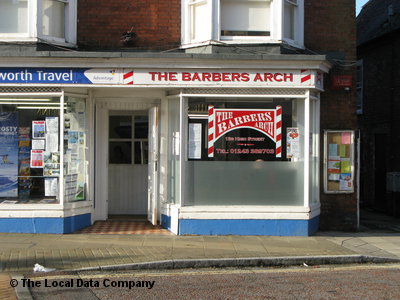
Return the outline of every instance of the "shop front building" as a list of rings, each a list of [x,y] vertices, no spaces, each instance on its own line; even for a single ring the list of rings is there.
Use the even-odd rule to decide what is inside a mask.
[[[292,56],[281,61],[279,56],[265,61],[232,59],[219,62],[201,58],[176,60],[160,54],[163,63],[151,63],[156,57],[124,58],[124,69],[119,62],[109,62],[110,68],[96,68],[85,61],[87,67],[82,69],[79,56],[75,63],[55,62],[53,68],[29,67],[23,68],[14,66],[0,69],[1,138],[2,172],[0,219],[2,231],[18,232],[57,233],[73,232],[98,220],[106,220],[111,215],[146,215],[153,224],[159,223],[176,234],[236,234],[307,235],[317,230],[320,211],[319,196],[319,100],[323,87],[323,75],[331,67],[322,56]]]
[[[260,1],[206,0],[172,0],[167,3],[151,0],[142,3],[123,0],[117,2],[84,0],[52,1],[39,0],[0,2],[0,232],[69,233],[114,216],[144,216],[154,225],[159,224],[178,235],[310,235],[320,229],[354,229],[357,219],[355,140],[355,93],[330,88],[330,74],[352,73],[345,60],[354,57],[354,40],[342,33],[354,25],[353,8],[349,0],[342,0],[344,9],[338,14],[334,3],[325,3],[321,11],[316,0],[264,0]],[[344,20],[340,31],[334,30],[338,20]],[[326,30],[332,30],[327,41]]]

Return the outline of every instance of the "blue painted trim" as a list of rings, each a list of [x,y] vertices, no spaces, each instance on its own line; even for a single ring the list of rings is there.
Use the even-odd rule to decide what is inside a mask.
[[[64,219],[64,233],[70,233],[89,226],[91,225],[91,214],[89,213],[87,214],[79,215],[68,217]]]
[[[78,215],[65,218],[0,218],[0,232],[9,233],[31,233],[54,234],[58,234],[69,233],[91,225],[91,215],[89,212],[88,214]]]
[[[320,216],[319,215],[310,220],[309,221],[308,225],[309,229],[309,235],[313,235],[314,234],[318,231],[319,227],[320,220]]]
[[[179,219],[179,234],[182,235],[260,235],[283,236],[308,236],[317,231],[319,223],[319,217],[316,217],[311,220],[270,220],[248,219],[244,220],[236,219],[222,220],[209,219],[205,220],[201,219]]]
[[[162,214],[161,217],[161,226],[166,229],[171,230],[171,216],[166,215]]]

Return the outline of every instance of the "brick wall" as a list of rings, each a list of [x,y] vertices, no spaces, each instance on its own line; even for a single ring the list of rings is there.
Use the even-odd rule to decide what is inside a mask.
[[[351,65],[356,59],[356,37],[355,14],[355,0],[347,0],[323,1],[317,0],[305,0],[305,47],[319,54],[327,54],[333,64],[333,68],[325,78],[325,92],[321,93],[321,154],[323,154],[323,129],[357,129],[356,101],[355,92],[355,80],[351,91],[335,91],[330,88],[330,77],[336,74],[351,75],[355,78],[355,66]],[[321,206],[320,229],[339,230],[352,230],[357,228],[357,199],[356,194],[325,194],[323,190],[323,176],[321,163],[321,174],[320,178],[321,186]]]
[[[121,49],[122,48],[150,50],[148,49],[161,50],[165,50],[177,47],[180,43],[180,0],[120,0],[116,1],[102,0],[80,0],[78,3],[78,44],[81,49],[94,50]],[[136,37],[131,44],[122,44],[121,39],[123,33],[130,31],[132,27]]]
[[[394,204],[389,194],[386,193],[386,172],[400,172],[400,156],[398,150],[400,146],[400,117],[399,113],[400,109],[400,56],[398,50],[400,46],[400,30],[397,31],[358,47],[358,58],[363,60],[364,74],[364,82],[363,112],[359,117],[362,136],[361,194],[366,206],[393,214]]]

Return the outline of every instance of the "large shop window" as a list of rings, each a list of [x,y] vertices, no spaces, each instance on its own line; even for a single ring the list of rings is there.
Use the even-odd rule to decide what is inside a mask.
[[[86,149],[86,110],[85,100],[74,98],[66,97],[63,108],[59,97],[27,97],[23,98],[5,97],[0,97],[0,200],[1,204],[32,203],[60,203],[61,196],[67,202],[86,200],[86,178],[87,174]],[[61,192],[60,186],[61,180],[64,186]],[[60,121],[63,115],[64,121],[63,125]]]
[[[191,98],[188,104],[188,127],[187,160],[185,164],[186,179],[185,190],[185,205],[304,205],[304,100],[265,99],[261,101],[249,99],[245,100],[233,99],[207,99]]]

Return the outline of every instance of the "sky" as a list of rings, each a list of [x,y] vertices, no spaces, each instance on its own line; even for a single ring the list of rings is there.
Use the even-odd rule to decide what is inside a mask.
[[[356,0],[356,15],[358,15],[363,5],[369,1],[367,0]]]

